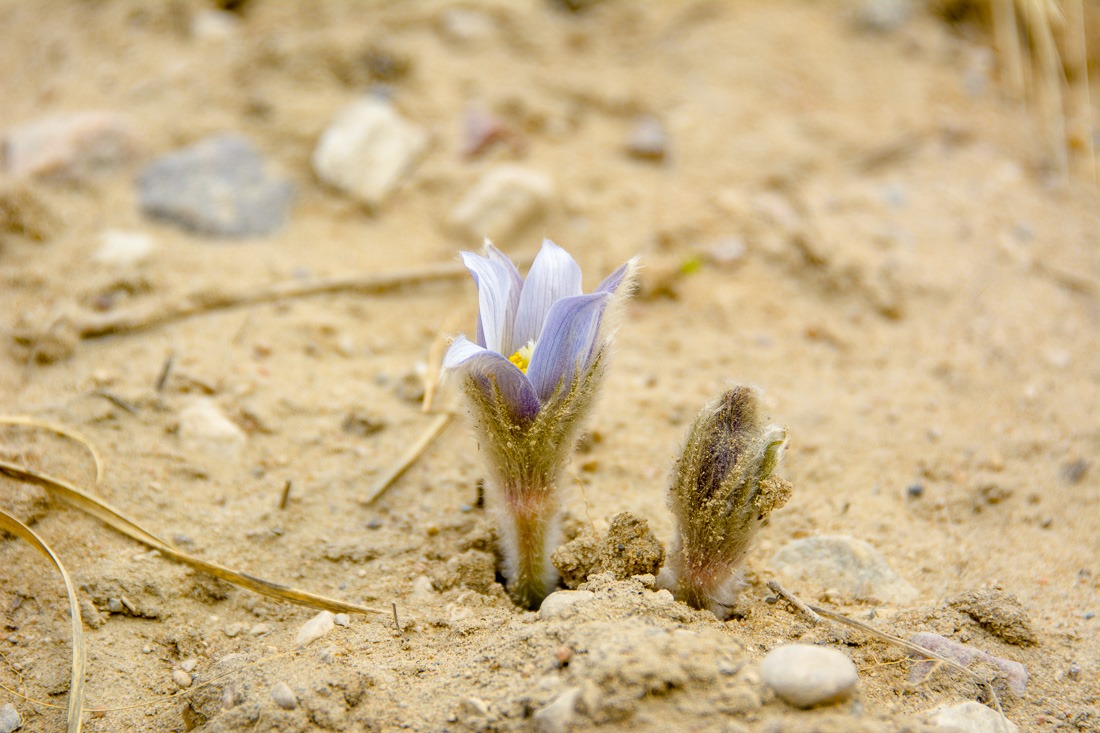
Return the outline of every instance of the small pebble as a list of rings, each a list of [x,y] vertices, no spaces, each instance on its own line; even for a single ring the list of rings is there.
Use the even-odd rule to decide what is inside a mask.
[[[131,232],[115,230],[106,230],[100,234],[100,245],[91,258],[95,263],[116,268],[127,268],[135,266],[147,260],[153,249],[153,241],[149,235],[139,232]]]
[[[75,113],[45,117],[9,130],[3,143],[5,166],[13,178],[35,177],[65,180],[84,180],[128,162],[136,155],[138,147],[136,136],[128,119],[112,111],[84,111]]]
[[[205,456],[229,463],[235,463],[245,447],[246,437],[243,431],[225,416],[216,403],[207,398],[197,398],[179,413],[179,436],[182,444],[188,452]]]
[[[333,613],[327,610],[319,613],[308,621],[300,628],[296,639],[296,643],[299,648],[304,647],[323,636],[332,630],[335,626]]]
[[[190,674],[182,669],[175,669],[172,673],[173,682],[181,689],[186,689],[190,687],[192,683],[192,679]]]
[[[535,726],[538,733],[565,733],[569,730],[576,716],[576,707],[582,692],[581,687],[569,687],[562,692],[551,702],[534,713]]]
[[[484,700],[475,696],[463,698],[461,705],[464,711],[470,715],[483,717],[489,715],[489,704]]]
[[[783,700],[794,707],[805,708],[842,701],[852,695],[858,683],[858,674],[855,666],[848,657],[835,649],[806,645],[788,645],[773,650],[764,659],[760,668],[762,679]]]
[[[877,550],[867,543],[851,537],[838,536],[817,536],[796,540],[784,546],[772,558],[771,565],[789,577],[812,584],[823,589],[834,589],[849,597],[864,599],[876,599],[882,602],[904,604],[915,600],[918,595],[916,589],[898,575]]]
[[[259,636],[269,634],[273,631],[273,627],[269,624],[265,623],[257,623],[250,628],[249,633],[253,636]]]
[[[486,41],[493,32],[495,27],[493,18],[480,10],[463,8],[451,8],[443,12],[440,23],[441,31],[448,40],[460,44],[466,44]]]
[[[912,11],[912,0],[864,0],[857,14],[857,23],[864,30],[881,33],[895,30],[904,24],[910,16]]]
[[[554,194],[554,184],[545,173],[512,164],[504,164],[488,170],[450,213],[449,223],[454,233],[465,241],[480,241],[483,237],[503,241],[543,216]]]
[[[928,722],[953,733],[1017,733],[1018,727],[998,712],[975,701],[969,701],[955,705],[936,708],[928,713]]]
[[[627,151],[630,156],[637,159],[655,162],[662,162],[666,157],[668,145],[668,137],[663,124],[658,118],[648,115],[643,115],[635,119],[628,138]]]
[[[338,613],[334,615],[334,621],[335,625],[343,627],[348,627],[350,624],[350,618],[349,614],[345,613]]]
[[[236,637],[246,628],[245,624],[239,622],[228,625],[224,630],[224,632],[227,637],[232,638]]]
[[[285,710],[292,710],[297,707],[298,701],[296,696],[286,682],[281,681],[272,686],[270,691],[271,697],[277,706]]]
[[[341,109],[320,137],[311,159],[314,171],[320,180],[338,190],[352,196],[373,209],[381,205],[411,171],[424,153],[428,140],[427,134],[419,127],[403,119],[388,101],[366,96]]]
[[[548,620],[561,617],[567,614],[569,610],[576,605],[588,602],[595,598],[595,594],[591,591],[557,591],[547,596],[542,602],[539,609],[539,616],[541,620]]]
[[[108,609],[110,613],[120,614],[125,612],[125,609],[119,598],[108,598]]]
[[[744,260],[747,250],[744,240],[739,237],[734,236],[720,239],[706,246],[705,253],[708,260],[719,267],[728,267],[738,264]]]
[[[180,667],[184,672],[190,673],[194,670],[197,665],[197,659],[193,658],[190,658],[181,662]]]
[[[4,707],[0,709],[0,733],[12,733],[12,731],[17,731],[23,727],[23,719],[19,717],[19,712],[11,702],[4,703]]]
[[[23,722],[18,712],[12,703],[7,703],[0,708],[0,733],[12,733],[22,727]]]
[[[924,492],[924,485],[917,483],[907,486],[906,493],[907,497],[915,499],[916,498],[920,498]]]
[[[196,12],[192,19],[190,31],[193,38],[202,41],[220,41],[230,38],[236,34],[240,24],[239,17],[235,14],[228,11],[212,9],[205,9]]]
[[[269,175],[266,162],[248,139],[234,133],[206,138],[188,147],[159,158],[146,167],[138,181],[140,207],[147,216],[172,222],[190,231],[215,236],[261,236],[273,233],[284,227],[295,192],[292,182]]]

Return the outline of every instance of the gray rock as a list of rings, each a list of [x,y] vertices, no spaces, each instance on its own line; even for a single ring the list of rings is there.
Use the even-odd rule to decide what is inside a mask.
[[[270,695],[277,706],[285,710],[292,710],[297,707],[298,701],[296,696],[286,682],[280,681],[273,686],[270,691]]]
[[[1004,678],[1010,690],[1017,696],[1023,696],[1026,692],[1029,675],[1025,666],[1021,663],[999,657],[934,633],[922,632],[914,635],[909,641],[949,659],[965,667],[975,662],[983,662],[995,667]],[[909,677],[911,683],[920,684],[932,672],[937,663],[933,660],[926,660],[915,664],[910,668]]]
[[[265,161],[246,138],[234,133],[207,138],[193,145],[158,159],[145,168],[138,181],[140,207],[146,215],[172,222],[190,231],[217,236],[259,236],[273,233],[285,224],[295,191],[291,182],[269,175]]]
[[[969,701],[957,705],[940,707],[928,712],[927,717],[929,722],[943,729],[957,733],[1017,733],[1018,727],[1000,713],[974,701]]]
[[[134,158],[139,148],[136,136],[128,119],[120,114],[108,111],[84,111],[76,113],[46,117],[10,129],[5,138],[3,156],[8,171],[14,178],[35,177],[65,180],[83,180],[118,167]]]
[[[591,601],[595,598],[595,593],[591,591],[557,591],[549,595],[542,601],[539,611],[540,619],[547,620],[562,617],[575,605]]]
[[[865,599],[877,599],[884,602],[903,604],[913,601],[918,595],[916,589],[898,575],[879,552],[866,542],[845,536],[819,536],[797,540],[786,545],[775,554],[771,561],[772,566],[788,577],[811,583],[820,588],[836,590],[847,596]]]
[[[453,232],[464,241],[479,241],[485,237],[501,240],[519,232],[521,228],[536,221],[543,216],[554,194],[554,186],[550,178],[540,172],[512,164],[504,164],[487,171],[477,183],[452,211],[448,220]]]
[[[18,712],[12,703],[6,703],[0,710],[0,733],[12,733],[22,727],[23,722]]]
[[[312,156],[312,165],[315,173],[321,181],[359,200],[371,208],[377,208],[390,196],[419,160],[427,145],[427,135],[420,127],[406,122],[386,100],[367,97],[350,104],[341,110],[322,134]]]
[[[571,724],[576,716],[576,706],[582,692],[580,687],[569,687],[557,696],[553,701],[536,711],[533,716],[538,733],[566,733],[570,728]]]
[[[648,115],[643,115],[634,120],[627,142],[627,151],[630,156],[638,159],[658,162],[663,161],[666,156],[668,147],[668,136],[664,126],[658,118]]]
[[[792,706],[804,708],[843,701],[852,695],[858,683],[858,674],[855,666],[848,657],[835,649],[806,645],[789,645],[772,650],[763,660],[760,670],[763,681],[776,692],[779,697]]]

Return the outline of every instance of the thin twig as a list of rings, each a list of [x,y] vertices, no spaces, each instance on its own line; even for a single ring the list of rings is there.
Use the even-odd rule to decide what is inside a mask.
[[[445,263],[387,273],[318,279],[306,282],[292,281],[277,283],[249,291],[237,293],[198,293],[185,297],[181,302],[102,316],[87,316],[75,321],[75,329],[81,339],[91,339],[139,331],[211,312],[298,298],[310,297],[326,294],[352,292],[366,294],[378,294],[406,286],[458,279],[468,272],[460,263]]]
[[[398,617],[398,612],[396,602],[391,602],[392,611],[395,627],[399,634],[403,636],[403,630]]]
[[[379,479],[374,482],[360,501],[363,505],[368,505],[373,502],[390,486],[418,459],[451,422],[455,415],[450,412],[445,412],[438,415],[419,438],[409,448]]]
[[[768,588],[791,604],[796,609],[808,620],[815,625],[822,623],[821,617],[795,595],[784,588],[781,584],[774,580],[769,580],[767,583]]]
[[[292,480],[287,479],[283,488],[278,506],[279,510],[285,510],[288,505],[292,488]]]

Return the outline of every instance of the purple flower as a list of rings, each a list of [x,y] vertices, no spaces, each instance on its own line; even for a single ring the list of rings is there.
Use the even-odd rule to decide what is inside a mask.
[[[582,294],[580,268],[567,252],[546,239],[525,281],[510,259],[486,241],[486,257],[464,252],[462,257],[477,283],[479,302],[476,344],[461,336],[451,342],[443,367],[463,377],[463,387],[491,474],[490,486],[499,520],[499,535],[509,591],[518,604],[534,609],[555,586],[558,577],[550,556],[559,535],[560,493],[556,487],[580,428],[594,404],[605,370],[610,314],[630,291],[636,266],[633,259],[616,270],[590,294]]]
[[[603,326],[604,314],[615,295],[628,288],[635,265],[633,259],[619,267],[590,294],[582,294],[580,267],[566,251],[547,239],[536,257],[525,281],[509,258],[487,240],[485,257],[464,251],[462,258],[478,286],[479,305],[476,344],[461,335],[452,342],[442,366],[475,377],[485,389],[498,388],[513,417],[522,421],[533,420],[542,406],[571,385],[576,376],[585,374],[607,339]]]

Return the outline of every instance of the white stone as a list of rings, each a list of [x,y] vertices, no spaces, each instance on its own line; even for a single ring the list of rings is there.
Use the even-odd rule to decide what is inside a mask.
[[[334,623],[339,626],[344,627],[348,627],[350,624],[350,618],[349,614],[345,613],[338,613],[334,615]]]
[[[306,646],[325,635],[335,627],[334,616],[332,612],[326,610],[319,613],[304,624],[299,630],[296,641],[298,647],[301,648]]]
[[[1018,727],[998,712],[975,701],[970,701],[952,706],[942,706],[927,713],[929,722],[945,730],[954,733],[1018,733]]]
[[[550,178],[543,173],[513,164],[504,164],[487,171],[452,211],[449,218],[450,226],[463,241],[479,241],[485,237],[504,240],[543,215],[554,195],[554,185]]]
[[[127,118],[115,112],[95,110],[45,117],[8,130],[4,143],[6,168],[13,177],[45,177],[69,180],[83,180],[103,170],[116,167],[132,159],[137,154],[138,144],[132,126]]]
[[[855,666],[848,657],[835,649],[806,645],[787,645],[773,650],[763,660],[760,670],[763,681],[776,692],[779,697],[792,706],[805,708],[842,701],[853,693],[858,683],[858,674]]]
[[[833,589],[851,598],[874,599],[890,603],[905,604],[916,599],[919,593],[895,571],[878,551],[866,542],[845,536],[818,536],[796,540],[784,546],[771,559],[772,566],[787,576],[796,580],[813,584],[820,589]]]
[[[404,120],[390,104],[384,100],[367,97],[350,104],[339,112],[321,136],[312,156],[313,169],[320,180],[374,208],[380,206],[412,170],[427,146],[428,136],[421,128]]]
[[[6,703],[0,710],[0,733],[12,733],[22,727],[22,720],[18,712],[12,703]]]
[[[270,688],[270,695],[277,706],[285,710],[292,710],[296,708],[298,703],[296,695],[286,682],[280,681]]]
[[[190,687],[192,683],[192,679],[189,673],[181,669],[175,669],[172,673],[172,679],[177,686],[182,689],[186,689]]]
[[[574,606],[591,601],[596,597],[594,592],[581,590],[579,591],[557,591],[549,595],[542,601],[539,611],[540,619],[547,620],[563,616]]]
[[[534,715],[536,730],[540,733],[566,733],[576,715],[576,706],[582,692],[581,687],[570,687],[559,694],[552,702],[536,711]]]
[[[423,600],[432,599],[435,595],[435,591],[431,579],[424,575],[419,575],[412,581],[412,595],[417,598]]]
[[[92,260],[98,264],[120,268],[132,267],[145,261],[153,251],[153,239],[145,233],[116,230],[106,230],[100,234],[100,245],[93,255]]]
[[[191,21],[191,34],[195,39],[218,41],[227,39],[235,35],[238,29],[240,22],[235,14],[231,12],[213,9],[206,9],[196,12]]]
[[[234,462],[240,457],[246,442],[245,433],[223,414],[215,402],[207,398],[198,398],[181,411],[179,417],[179,435],[184,448],[189,452],[223,460],[229,462]]]
[[[440,26],[444,36],[456,43],[463,44],[487,41],[494,31],[495,24],[493,18],[485,13],[478,10],[463,8],[449,8],[442,13]]]

